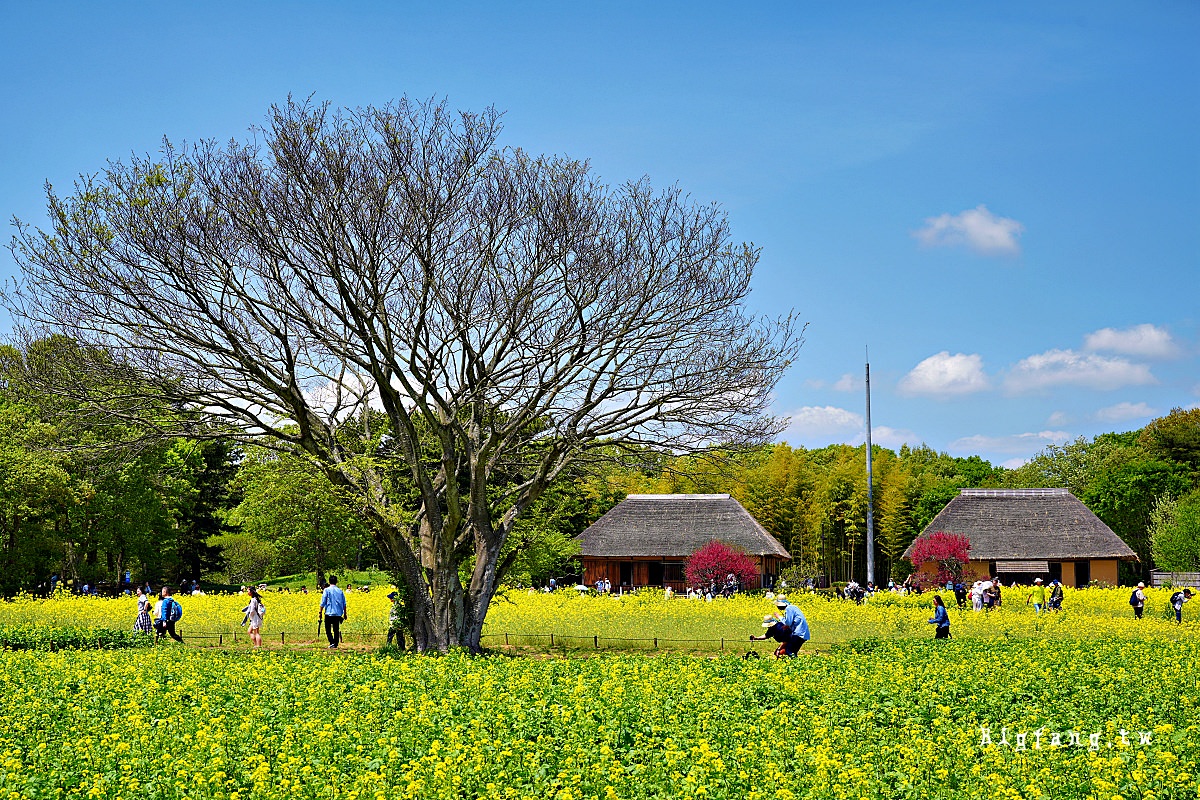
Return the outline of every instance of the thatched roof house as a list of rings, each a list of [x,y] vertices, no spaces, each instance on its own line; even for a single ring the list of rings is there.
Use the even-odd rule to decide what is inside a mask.
[[[978,574],[998,575],[1027,583],[1036,577],[1061,579],[1064,584],[1082,586],[1093,580],[1117,585],[1117,565],[1120,560],[1137,560],[1135,552],[1087,507],[1066,489],[963,489],[922,531],[922,536],[935,531],[967,535],[971,541],[971,568]]]
[[[677,589],[684,585],[683,562],[696,550],[714,539],[735,546],[758,558],[760,566],[760,579],[771,584],[781,562],[790,558],[788,551],[729,494],[695,494],[647,495],[631,494],[577,537],[581,550],[585,584],[606,578],[615,586],[672,586]]]

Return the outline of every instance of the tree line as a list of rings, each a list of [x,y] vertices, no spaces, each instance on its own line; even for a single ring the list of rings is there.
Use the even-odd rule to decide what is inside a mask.
[[[277,449],[203,436],[132,443],[108,421],[94,425],[64,413],[58,402],[31,389],[30,373],[71,360],[76,344],[58,336],[35,344],[27,351],[0,347],[0,524],[3,530],[0,587],[4,593],[47,586],[52,575],[76,585],[119,584],[127,571],[138,581],[241,583],[312,571],[320,582],[329,571],[378,565],[379,557],[357,496],[329,479],[312,461]],[[745,449],[673,456],[649,449],[611,450],[554,482],[521,519],[504,555],[507,583],[533,585],[573,573],[574,537],[630,493],[730,493],[793,554],[792,576],[865,581],[867,495],[864,446],[833,445],[812,449],[775,444]],[[1047,448],[1017,470],[998,467],[977,456],[953,457],[924,445],[872,450],[878,578],[902,579],[911,568],[901,553],[962,487],[1064,487],[1073,492],[1140,555],[1140,564],[1128,565],[1126,578],[1143,577],[1153,565],[1172,570],[1200,569],[1200,410],[1176,410],[1137,431],[1105,434]],[[387,415],[367,410],[343,423],[339,435],[346,450],[365,458],[388,447],[391,437]],[[399,504],[414,491],[405,472],[389,476],[389,489]]]

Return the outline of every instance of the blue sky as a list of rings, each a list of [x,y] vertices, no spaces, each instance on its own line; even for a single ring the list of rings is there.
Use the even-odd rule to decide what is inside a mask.
[[[43,181],[65,188],[77,173],[100,170],[107,159],[155,150],[161,139],[238,138],[290,93],[353,106],[408,96],[443,96],[462,109],[493,104],[506,112],[505,144],[585,158],[610,183],[646,175],[657,185],[677,183],[699,201],[723,204],[737,236],[764,248],[751,303],[764,314],[796,309],[810,325],[802,354],[777,391],[776,410],[793,418],[785,439],[808,446],[862,439],[862,348],[870,344],[876,442],[924,442],[957,455],[978,453],[998,463],[1019,464],[1050,442],[1135,427],[1173,407],[1200,404],[1200,5],[1189,3],[761,3],[404,3],[4,4],[0,17],[4,125],[0,125],[0,214],[38,223],[44,219]],[[17,268],[4,251],[0,271],[8,278]]]

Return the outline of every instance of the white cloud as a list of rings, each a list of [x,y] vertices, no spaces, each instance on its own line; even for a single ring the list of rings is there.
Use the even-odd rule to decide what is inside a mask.
[[[1014,219],[996,216],[982,204],[973,209],[965,210],[955,215],[946,213],[936,217],[926,218],[924,227],[914,232],[913,236],[924,245],[929,247],[948,246],[965,246],[982,255],[1016,255],[1020,253],[1018,238],[1024,230],[1024,226]]]
[[[862,382],[857,376],[850,373],[845,373],[833,385],[833,389],[840,392],[851,392],[860,390],[863,386]]]
[[[809,389],[818,390],[825,388],[827,385],[827,381],[820,379],[814,379],[811,378],[803,380],[804,387]]]
[[[989,389],[989,381],[983,371],[983,363],[980,354],[951,354],[947,351],[943,351],[923,360],[899,382],[899,390],[905,394],[939,396],[963,395]]]
[[[1030,458],[1020,457],[1015,457],[1001,462],[999,465],[1007,469],[1015,469],[1020,467],[1029,462]]]
[[[1111,390],[1127,386],[1154,384],[1156,380],[1147,365],[1131,362],[1121,357],[1111,357],[1094,354],[1081,354],[1069,349],[1054,349],[1022,359],[1009,373],[1005,382],[1006,388],[1013,393],[1036,391],[1059,386],[1072,386],[1102,390]]]
[[[923,440],[912,430],[894,428],[887,426],[873,426],[872,433],[872,444],[895,450],[904,444],[916,445]],[[865,442],[865,434],[857,437],[855,443]]]
[[[1106,422],[1123,422],[1138,419],[1146,419],[1159,415],[1159,411],[1150,407],[1144,402],[1135,403],[1121,402],[1114,405],[1096,411],[1094,415],[1096,420]]]
[[[1070,417],[1065,411],[1057,410],[1050,414],[1047,420],[1047,424],[1052,425],[1061,425],[1070,421]]]
[[[780,438],[794,444],[821,447],[834,443],[861,445],[865,440],[865,420],[861,414],[834,406],[806,406],[790,413],[788,425]],[[894,449],[905,443],[914,444],[921,442],[922,438],[911,430],[883,425],[875,425],[872,430],[872,444]]]
[[[1085,349],[1091,351],[1108,351],[1126,355],[1139,356],[1150,358],[1171,358],[1180,354],[1180,348],[1166,329],[1145,323],[1122,330],[1111,328],[1105,328],[1089,334],[1085,338]]]
[[[820,439],[826,443],[830,441],[845,441],[846,437],[862,431],[865,425],[863,415],[833,406],[805,406],[789,414],[788,425],[784,433],[784,438],[795,437],[805,441]]]
[[[1004,436],[988,436],[979,434],[958,439],[950,443],[948,450],[969,454],[992,453],[1019,454],[1036,452],[1049,444],[1061,444],[1074,438],[1069,432],[1058,430],[1045,430],[1037,432],[1029,432]]]

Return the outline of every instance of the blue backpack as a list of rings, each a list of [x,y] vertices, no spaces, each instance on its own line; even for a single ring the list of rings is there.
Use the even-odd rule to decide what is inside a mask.
[[[182,608],[180,604],[171,597],[167,597],[164,601],[162,612],[164,620],[173,622],[179,620],[182,615]]]

